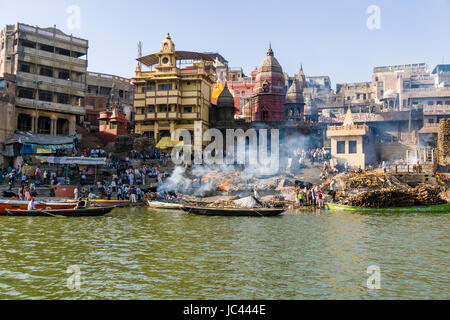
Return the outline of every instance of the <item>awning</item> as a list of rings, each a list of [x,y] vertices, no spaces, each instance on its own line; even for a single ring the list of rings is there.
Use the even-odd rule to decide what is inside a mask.
[[[3,155],[11,157],[17,156],[20,154],[49,154],[56,153],[57,150],[66,149],[70,149],[74,147],[76,138],[75,136],[71,137],[63,136],[50,136],[16,131],[11,138],[4,142],[5,147],[4,150]]]
[[[56,149],[66,148],[68,144],[73,146],[75,137],[61,136],[52,136],[37,134],[27,133],[16,131],[12,137],[4,142],[5,146],[6,145],[17,143],[26,145],[35,146],[46,148],[50,147]]]
[[[181,141],[175,141],[168,137],[163,137],[158,143],[155,147],[155,148],[163,150],[172,148],[176,146],[183,146],[185,142]]]
[[[51,164],[67,164],[88,165],[106,165],[106,158],[98,158],[76,157],[51,157],[37,156],[36,158],[41,161],[44,161]]]
[[[197,52],[183,51],[176,51],[175,54],[177,60],[197,60],[214,61],[214,60],[210,55],[202,53]],[[156,54],[152,54],[136,59],[140,62],[146,65],[146,66],[150,66],[155,65],[159,63],[159,58]]]
[[[418,133],[421,134],[427,134],[431,133],[436,134],[438,133],[439,127],[437,126],[427,126],[429,127],[424,127],[419,130]]]

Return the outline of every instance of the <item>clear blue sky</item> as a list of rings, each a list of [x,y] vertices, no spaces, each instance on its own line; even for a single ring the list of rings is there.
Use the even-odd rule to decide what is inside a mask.
[[[292,75],[296,73],[302,61],[306,75],[330,75],[333,86],[340,82],[370,81],[374,66],[425,62],[432,68],[443,61],[450,64],[450,0],[419,1],[415,0],[361,1],[342,0],[338,1],[269,0],[230,0],[226,1],[186,0],[163,1],[147,0],[110,1],[98,0],[20,0],[12,1],[0,0],[0,21],[1,25],[19,22],[46,27],[55,25],[65,32],[89,40],[89,70],[130,77],[134,75],[137,53],[137,41],[143,41],[144,55],[158,51],[161,40],[170,32],[178,50],[197,51],[217,51],[227,59],[232,67],[242,67],[247,74],[263,60],[270,40],[276,57],[285,71]],[[378,5],[381,11],[381,30],[369,30],[365,24],[370,15],[365,12],[369,5]],[[81,10],[80,30],[70,30],[67,23],[69,16],[66,8],[76,4]]]

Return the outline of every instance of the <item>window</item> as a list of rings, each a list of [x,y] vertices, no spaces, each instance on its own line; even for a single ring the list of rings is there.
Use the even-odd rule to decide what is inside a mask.
[[[100,120],[99,122],[100,126],[102,126],[106,124],[106,121],[104,120]]]
[[[184,113],[192,113],[192,107],[184,107]]]
[[[445,101],[445,105],[450,105],[450,101]]]
[[[155,107],[154,106],[150,106],[146,109],[147,113],[154,113],[155,111]]]
[[[39,134],[50,134],[51,132],[51,119],[47,117],[42,117],[42,116],[38,118],[38,130],[37,130]]]
[[[70,80],[70,72],[67,70],[62,70],[58,72],[58,77],[59,79]]]
[[[70,96],[67,94],[58,93],[57,96],[57,102],[63,104],[69,104],[70,102]]]
[[[92,94],[98,94],[98,87],[89,85],[88,88],[88,92]]]
[[[122,130],[122,123],[118,123],[118,130]]]
[[[53,97],[52,93],[53,92],[47,91],[40,90],[38,95],[38,99],[41,101],[46,101],[51,102]]]
[[[21,63],[19,66],[19,71],[24,72],[30,73],[30,65]]]
[[[32,48],[36,48],[36,43],[29,41],[25,40],[21,40],[20,43],[23,47]]]
[[[34,99],[34,91],[33,89],[23,88],[19,88],[18,91],[18,97],[21,98]]]
[[[45,67],[41,67],[40,70],[40,75],[49,77],[53,77],[53,70],[50,68]]]
[[[356,154],[357,152],[357,141],[349,141],[349,153],[352,154]]]
[[[436,105],[443,105],[443,101],[437,101]]]
[[[161,84],[159,85],[158,86],[158,90],[172,90],[172,84]]]
[[[433,101],[428,101],[428,105],[431,106],[433,105]]]
[[[116,129],[117,128],[117,124],[115,123],[110,123],[110,127],[108,128],[112,129]]]
[[[100,95],[107,96],[109,96],[111,92],[111,88],[105,87],[100,87]]]
[[[18,121],[17,126],[18,130],[25,132],[33,130],[32,129],[32,118],[30,115],[24,114],[19,114],[18,117]]]
[[[142,89],[142,93],[144,93],[154,91],[156,90],[156,87],[154,86],[150,86],[148,87],[143,87]]]
[[[66,119],[57,119],[56,126],[56,134],[59,135],[69,135],[69,121]]]
[[[159,105],[158,109],[159,107],[159,112],[167,112],[168,110],[167,109],[167,105]]]
[[[345,154],[345,141],[337,141],[337,154]]]
[[[71,55],[69,50],[60,48],[56,48],[55,51],[58,54],[68,56],[70,57]]]
[[[49,46],[44,44],[40,44],[40,50],[41,50],[53,53],[54,52],[54,48],[53,46]]]

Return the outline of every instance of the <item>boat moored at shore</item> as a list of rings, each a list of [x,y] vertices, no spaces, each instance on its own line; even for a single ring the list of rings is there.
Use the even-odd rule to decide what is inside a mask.
[[[334,204],[329,203],[327,206],[328,210],[333,211],[341,211],[364,212],[383,212],[387,213],[416,212],[445,213],[450,212],[450,203],[428,206],[405,207],[387,208],[376,208],[356,207],[344,205]]]

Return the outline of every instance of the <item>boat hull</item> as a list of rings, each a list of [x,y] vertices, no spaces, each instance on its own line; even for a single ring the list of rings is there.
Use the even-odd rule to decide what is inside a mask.
[[[7,214],[11,216],[23,216],[27,217],[36,216],[54,216],[77,217],[87,217],[102,216],[111,212],[115,207],[96,207],[98,208],[78,209],[72,209],[50,210],[8,210]]]
[[[181,209],[186,212],[198,215],[219,216],[252,216],[259,217],[263,216],[265,217],[274,216],[278,216],[286,210],[283,208],[278,208],[274,209],[270,208],[257,208],[253,209],[237,208],[239,209],[233,208],[214,208],[200,207],[182,206]]]
[[[6,215],[8,210],[27,210],[28,206],[28,201],[12,200],[5,200],[0,202],[0,215]],[[38,209],[73,209],[76,205],[75,203],[55,202],[37,202],[36,207]]]
[[[155,201],[151,201],[147,200],[147,205],[149,208],[158,209],[179,209],[183,206],[181,204],[175,203],[170,203]]]
[[[327,208],[331,211],[354,211],[362,212],[360,211],[367,212],[390,212],[394,213],[399,212],[450,212],[450,203],[445,204],[429,206],[409,207],[385,208],[375,208],[355,207],[343,205],[331,204],[327,204]]]
[[[126,207],[131,205],[131,201],[129,200],[111,200],[93,199],[95,200],[90,200],[91,205],[98,207],[112,207],[110,206],[119,207]],[[72,203],[75,204],[79,201],[71,200],[66,202]]]

